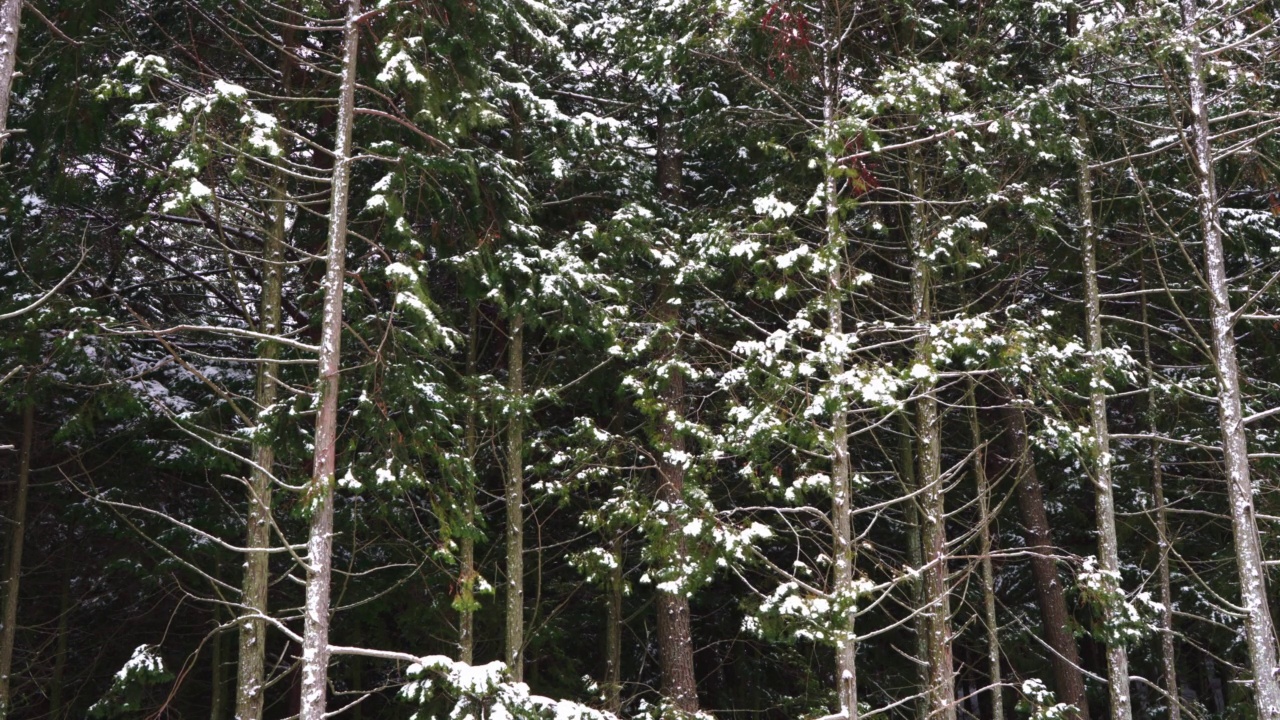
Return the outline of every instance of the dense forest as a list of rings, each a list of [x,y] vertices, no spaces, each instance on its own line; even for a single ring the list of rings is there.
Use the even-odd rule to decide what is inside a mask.
[[[0,0],[0,581],[0,718],[579,720],[713,718],[728,720],[1280,719],[1277,566],[1280,550],[1280,1],[1259,0]]]

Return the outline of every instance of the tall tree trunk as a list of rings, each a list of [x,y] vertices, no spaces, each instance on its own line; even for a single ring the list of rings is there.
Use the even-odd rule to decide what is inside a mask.
[[[657,596],[657,626],[662,674],[662,692],[667,702],[678,712],[693,714],[699,710],[695,675],[689,599],[683,590],[667,591],[659,589]],[[658,464],[658,499],[674,515],[684,504],[684,465],[671,457],[684,453],[685,437],[677,430],[674,419],[684,417],[684,379],[680,370],[670,363],[657,423],[663,451]],[[683,174],[680,144],[671,125],[675,115],[666,109],[659,111],[657,130],[657,159],[656,178],[660,196],[668,203],[678,202],[682,192]],[[658,296],[654,313],[656,321],[670,326],[670,332],[677,337],[680,329],[680,314],[671,297],[672,287],[670,283]],[[686,550],[685,536],[675,522],[667,522],[669,535],[662,544],[675,550],[674,565],[682,565]],[[674,341],[668,351],[673,356],[678,351]]]
[[[10,529],[8,568],[5,586],[5,599],[0,630],[0,720],[8,717],[12,702],[11,691],[11,678],[13,655],[15,647],[19,594],[29,486],[32,447],[34,431],[34,402],[29,396],[25,401],[22,418],[22,434],[16,492]]]
[[[913,495],[919,488],[915,470],[915,436],[913,420],[908,407],[899,414],[899,469],[905,495]],[[922,532],[918,499],[914,497],[904,504],[904,523],[906,527],[906,558],[912,569],[920,570],[924,564],[921,544]],[[927,623],[924,617],[917,615],[912,624],[918,683],[921,688],[928,684],[928,672],[923,660],[928,654]],[[920,607],[923,603],[923,585],[918,573],[913,573],[906,579],[912,607]],[[928,713],[927,700],[920,696],[914,704],[916,720],[926,720]]]
[[[945,520],[945,498],[941,473],[941,430],[935,382],[930,368],[927,376],[919,380],[916,390],[917,399],[914,405],[916,425],[918,481],[921,487],[920,504],[922,518],[923,594],[927,609],[922,614],[926,622],[928,683],[926,693],[930,717],[952,720],[956,717],[955,675],[951,643],[949,580]],[[919,159],[914,153],[908,169],[912,193],[916,199],[913,205],[910,250],[912,257],[911,293],[913,320],[920,335],[914,362],[932,368],[933,348],[929,330],[933,321],[933,287],[929,248],[920,227],[925,220],[923,211],[925,190],[920,176]]]
[[[612,551],[613,565],[610,569],[609,576],[606,639],[605,706],[609,712],[619,716],[622,708],[621,696],[622,682],[621,666],[622,656],[623,589],[622,543],[619,537]]]
[[[1106,395],[1108,385],[1105,375],[1097,260],[1097,237],[1092,208],[1092,176],[1087,155],[1081,149],[1078,167],[1078,197],[1080,217],[1080,237],[1083,257],[1087,330],[1091,370],[1089,401],[1091,427],[1094,440],[1093,476],[1096,506],[1099,564],[1104,582],[1108,584],[1109,595],[1122,593],[1114,503],[1109,430]],[[1112,720],[1131,720],[1132,714],[1127,650],[1121,640],[1109,639],[1106,648],[1110,712]],[[1115,615],[1121,610],[1109,604],[1104,609],[1104,621],[1111,625],[1120,619]],[[1087,138],[1087,127],[1082,112],[1080,118],[1081,139]]]
[[[246,547],[241,603],[244,616],[239,625],[235,720],[262,720],[265,700],[267,625],[265,619],[269,609],[269,554],[265,551],[271,546],[272,484],[275,451],[273,440],[255,432],[251,450],[252,466],[250,470]],[[284,250],[287,227],[287,189],[285,175],[277,170],[273,175],[271,198],[274,214],[263,248],[259,332],[273,336],[282,333]],[[279,345],[265,340],[260,348],[255,401],[261,412],[273,406],[278,398]],[[281,66],[281,82],[286,96],[292,89],[293,61],[286,57]],[[286,47],[293,47],[294,30],[287,28],[281,33]]]
[[[975,452],[973,462],[979,508],[979,540],[983,603],[983,618],[986,628],[986,633],[992,708],[991,720],[1004,720],[1003,691],[1001,664],[1001,650],[998,631],[998,621],[996,609],[995,582],[992,557],[990,494],[989,478],[986,473],[986,460],[987,448],[983,438],[977,408],[973,381],[970,377],[967,382],[966,394],[969,407],[972,441]]]
[[[1156,507],[1157,557],[1162,609],[1160,613],[1161,658],[1164,687],[1169,705],[1169,720],[1181,720],[1181,699],[1177,678],[1174,638],[1169,556],[1172,541],[1170,537],[1163,483],[1163,470],[1159,440],[1152,439],[1151,446],[1152,478],[1153,493]],[[1153,438],[1158,435],[1156,392],[1154,366],[1152,359],[1147,300],[1145,293],[1141,296],[1141,315],[1143,331],[1143,349],[1146,378],[1150,431]],[[1140,289],[1146,291],[1145,272],[1141,277],[1142,284]]]
[[[8,126],[8,115],[11,99],[12,85],[16,69],[21,12],[25,0],[3,0],[0,10],[0,153],[2,153],[9,135]]]
[[[1198,11],[1194,0],[1180,0],[1185,48],[1183,54],[1189,60],[1190,142],[1198,192],[1196,200],[1205,256],[1204,274],[1210,295],[1210,320],[1227,486],[1241,590],[1241,602],[1259,720],[1280,719],[1280,667],[1277,663],[1275,631],[1269,610],[1266,589],[1266,574],[1256,519],[1234,331],[1235,325],[1226,271],[1222,229],[1218,217],[1219,207],[1211,142],[1205,53],[1197,27]]]
[[[523,525],[523,441],[524,385],[524,317],[518,311],[510,320],[508,354],[508,419],[505,497],[506,503],[506,553],[507,575],[506,610],[506,662],[514,681],[523,681],[524,613]]]
[[[342,298],[345,275],[345,249],[350,182],[351,151],[359,32],[360,0],[348,0],[343,40],[344,58],[341,79],[331,192],[318,382],[319,404],[314,444],[315,454],[313,478],[306,494],[306,507],[311,517],[307,547],[307,575],[304,620],[300,720],[323,720],[326,710],[329,651],[330,592],[332,564],[333,504],[337,435],[337,403],[340,386],[340,347],[343,318]]]
[[[831,465],[831,477],[833,541],[832,585],[835,594],[850,593],[854,585],[854,544],[852,514],[852,470],[848,447],[848,408],[841,397],[832,413],[829,454]],[[824,125],[827,171],[823,188],[826,219],[826,247],[835,256],[842,256],[845,242],[840,220],[839,197],[839,180],[834,173],[838,163],[835,153],[838,142],[837,114],[839,71],[838,59],[828,54],[824,67]],[[851,720],[856,720],[858,713],[855,604],[850,602],[836,641],[836,694],[840,713]],[[829,338],[843,339],[844,306],[843,301],[845,268],[838,262],[833,262],[827,278],[826,305]],[[845,372],[845,358],[835,355],[828,373],[833,380]],[[841,347],[843,341],[836,341],[832,346]]]
[[[1064,590],[1053,555],[1055,550],[1040,483],[1029,444],[1025,417],[1021,409],[1013,405],[1012,397],[1000,397],[1002,407],[999,412],[1003,428],[1004,462],[1015,477],[1017,499],[1026,534],[1026,543],[1031,555],[1031,567],[1047,643],[1051,649],[1050,658],[1058,700],[1078,708],[1074,716],[1078,720],[1089,720],[1089,710],[1076,641],[1071,631],[1071,617],[1067,607]]]
[[[251,451],[253,465],[250,470],[246,548],[242,586],[243,617],[239,625],[236,703],[236,720],[262,720],[264,707],[265,661],[269,584],[269,555],[266,551],[271,546],[272,478],[274,462],[274,445],[271,438],[255,433]],[[263,278],[259,332],[274,336],[282,331],[282,297],[283,255],[286,214],[283,177],[277,176],[273,196],[275,211],[272,228],[266,239],[263,258]],[[260,351],[255,403],[264,411],[276,403],[278,392],[278,344],[266,340]]]
[[[477,425],[478,403],[474,389],[469,399],[465,423],[465,442],[468,461],[468,474],[463,496],[464,533],[461,539],[461,555],[459,573],[459,655],[462,662],[469,664],[474,663],[474,591],[476,578],[474,529],[476,506],[476,488],[477,476],[475,466],[478,450],[478,432]],[[478,304],[473,300],[469,314],[469,336],[466,366],[468,379],[474,381],[477,376],[479,313]]]

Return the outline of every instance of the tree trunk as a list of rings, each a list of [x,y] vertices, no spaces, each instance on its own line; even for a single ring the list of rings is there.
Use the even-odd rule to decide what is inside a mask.
[[[29,396],[25,401],[22,418],[22,433],[16,494],[14,499],[9,546],[10,550],[5,588],[5,599],[0,630],[0,720],[8,717],[11,703],[11,675],[16,636],[18,603],[26,520],[27,501],[29,488],[32,443],[34,432],[34,401]]]
[[[612,552],[613,562],[609,575],[609,588],[606,640],[605,707],[611,713],[620,716],[622,707],[621,696],[622,679],[621,670],[622,648],[623,598],[623,556],[621,539],[618,539]]]
[[[523,682],[524,613],[523,524],[523,469],[524,355],[523,345],[524,323],[523,315],[517,312],[510,320],[510,338],[508,348],[508,400],[507,467],[505,491],[507,528],[506,532],[507,593],[506,598],[506,662],[513,680]]]
[[[1235,325],[1226,272],[1222,229],[1218,220],[1218,201],[1211,143],[1205,53],[1199,39],[1197,10],[1195,0],[1180,0],[1184,36],[1187,40],[1184,53],[1190,64],[1188,76],[1191,123],[1191,150],[1197,184],[1197,207],[1205,254],[1205,273],[1210,299],[1210,321],[1218,390],[1218,402],[1228,494],[1241,590],[1241,602],[1259,720],[1280,719],[1280,668],[1277,664],[1276,637],[1266,594],[1266,574],[1257,526],[1247,444],[1234,331]]]
[[[236,700],[236,720],[262,720],[264,705],[265,659],[269,585],[269,554],[265,551],[271,546],[272,478],[274,462],[274,446],[271,439],[255,433],[251,451],[253,465],[250,470],[246,548],[242,586],[242,601],[245,617],[241,620],[238,644],[238,670]],[[264,246],[260,332],[269,336],[281,333],[283,257],[286,214],[283,178],[278,175],[272,198],[276,204],[272,227]],[[278,344],[266,340],[260,350],[255,403],[263,412],[276,403],[278,392]]]
[[[955,676],[951,644],[949,581],[946,544],[945,503],[941,473],[941,430],[935,383],[930,369],[928,376],[919,380],[916,390],[915,415],[916,424],[918,481],[921,487],[920,504],[922,525],[923,579],[923,599],[928,608],[922,613],[926,623],[928,684],[926,694],[930,717],[945,720],[955,720]],[[910,250],[912,257],[911,293],[913,320],[920,335],[914,361],[931,369],[933,348],[929,331],[933,315],[932,271],[927,243],[919,229],[923,221],[924,190],[917,159],[914,153],[908,170],[912,193],[917,199],[913,205]]]
[[[1169,720],[1181,720],[1181,698],[1177,678],[1174,638],[1169,556],[1171,545],[1163,483],[1163,471],[1159,440],[1152,439],[1151,446],[1152,478],[1153,492],[1156,507],[1157,557],[1162,609],[1160,615],[1161,659],[1164,687],[1169,705]],[[1152,360],[1147,301],[1143,293],[1141,304],[1144,361],[1148,400],[1148,417],[1152,438],[1156,437],[1158,433],[1154,364]],[[1146,291],[1145,272],[1141,277],[1141,289]]]
[[[239,630],[235,719],[240,720],[262,720],[264,710],[265,662],[269,583],[269,554],[265,551],[271,546],[274,440],[255,433],[251,451],[246,547],[241,603],[245,609],[244,614],[256,616],[242,619]],[[287,228],[287,188],[284,174],[276,170],[273,178],[271,198],[273,209],[272,224],[263,247],[259,332],[271,336],[282,333],[284,250]],[[278,395],[279,345],[267,340],[261,345],[255,399],[260,413],[275,405]],[[287,58],[281,66],[281,83],[287,96],[292,89],[293,61]],[[294,30],[287,28],[281,33],[286,46],[293,46]]]
[[[837,596],[853,593],[855,554],[852,514],[852,470],[848,447],[848,407],[841,396],[832,412],[829,453],[831,466],[832,521],[832,591]],[[833,256],[842,255],[846,241],[840,221],[839,180],[834,173],[839,164],[835,149],[839,144],[838,111],[840,74],[838,57],[828,50],[823,66],[824,107],[823,121],[826,173],[823,186],[826,227],[825,246]],[[836,640],[836,698],[839,705],[838,712],[850,720],[858,718],[856,650],[856,603],[850,601]],[[827,277],[826,304],[829,338],[843,339],[845,269],[840,262],[833,262]],[[846,371],[843,356],[834,353],[827,373],[833,381]],[[834,342],[833,346],[840,347],[843,342]]]
[[[983,602],[983,617],[985,621],[992,708],[991,720],[1004,720],[1004,713],[1000,647],[996,606],[994,570],[991,557],[992,549],[991,531],[990,490],[985,463],[986,449],[978,416],[973,379],[968,379],[967,384],[967,401],[970,407],[970,421],[972,441],[975,452],[973,462],[979,508],[979,539]]]
[[[913,420],[908,407],[899,414],[899,472],[902,478],[904,495],[912,495],[919,488],[915,473],[914,430]],[[906,557],[910,567],[918,571],[924,565],[921,543],[921,528],[918,498],[913,498],[904,504],[904,523],[906,527]],[[918,683],[921,688],[928,684],[928,674],[924,659],[928,654],[927,628],[924,616],[916,615],[912,624]],[[917,571],[906,578],[912,607],[920,607],[923,603],[923,586]],[[916,720],[925,720],[929,716],[925,698],[919,697],[914,704]]]
[[[324,720],[326,707],[329,653],[330,587],[332,564],[333,502],[337,436],[337,403],[340,384],[340,345],[343,322],[342,298],[345,275],[345,252],[356,78],[356,66],[359,31],[360,0],[348,0],[344,32],[344,52],[333,168],[319,364],[319,406],[314,443],[315,457],[313,477],[307,492],[305,505],[311,516],[307,548],[307,574],[304,623],[300,720]]]
[[[659,589],[657,596],[657,625],[662,673],[662,692],[667,702],[678,712],[692,714],[699,711],[694,664],[689,598],[681,588],[673,593]],[[684,504],[684,465],[671,459],[672,453],[683,453],[685,446],[684,436],[678,431],[673,420],[684,416],[684,380],[680,370],[670,366],[657,422],[663,452],[658,464],[659,484],[656,498],[674,515]],[[669,111],[661,110],[658,117],[656,178],[660,196],[667,202],[678,202],[682,192],[683,172],[680,146],[671,125],[675,115]],[[658,296],[654,316],[659,323],[667,324],[674,335],[679,334],[680,316],[677,305],[672,304],[669,285]],[[665,538],[664,546],[674,548],[676,566],[682,564],[686,551],[685,537],[676,523],[670,521],[665,525],[674,537]],[[677,352],[674,341],[668,351],[673,355]]]
[[[469,401],[465,424],[465,439],[468,462],[468,475],[464,489],[463,508],[465,527],[461,542],[461,555],[458,581],[460,602],[459,615],[459,655],[462,662],[472,665],[474,661],[474,592],[476,576],[474,531],[477,475],[475,471],[475,463],[478,451],[478,437],[477,422],[478,404],[474,389]],[[472,301],[469,315],[469,332],[467,363],[467,379],[474,381],[477,376],[479,317],[478,304]]]
[[[1096,250],[1097,239],[1092,210],[1092,177],[1088,158],[1081,150],[1078,168],[1078,195],[1080,218],[1080,237],[1083,257],[1087,332],[1091,371],[1089,402],[1091,426],[1094,439],[1094,483],[1098,540],[1099,567],[1110,594],[1123,593],[1120,575],[1112,477],[1109,427],[1107,413],[1105,372]],[[1131,720],[1132,716],[1127,652],[1122,641],[1109,638],[1106,648],[1111,716],[1113,720]],[[1104,623],[1116,623],[1118,608],[1108,604],[1104,609]],[[1087,127],[1082,112],[1080,118],[1081,139],[1087,138]]]
[[[8,138],[8,114],[10,105],[13,79],[15,74],[21,15],[24,0],[2,0],[0,7],[0,153],[2,153]]]
[[[1064,591],[1053,555],[1055,550],[1044,502],[1042,489],[1028,442],[1025,418],[1022,410],[1012,405],[1012,397],[1002,397],[1000,412],[1003,428],[1004,456],[1001,460],[1015,476],[1017,499],[1026,534],[1026,544],[1031,554],[1031,567],[1047,643],[1051,650],[1050,657],[1057,699],[1078,709],[1074,716],[1078,720],[1089,720],[1089,710],[1076,641],[1071,631],[1071,617],[1067,607]]]

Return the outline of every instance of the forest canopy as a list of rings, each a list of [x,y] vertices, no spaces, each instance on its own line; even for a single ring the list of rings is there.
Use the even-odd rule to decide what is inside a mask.
[[[0,0],[0,598],[0,720],[88,718],[571,720],[857,720],[876,717],[918,720],[1280,720],[1275,568],[1280,556],[1280,146],[1280,2],[1266,0]]]

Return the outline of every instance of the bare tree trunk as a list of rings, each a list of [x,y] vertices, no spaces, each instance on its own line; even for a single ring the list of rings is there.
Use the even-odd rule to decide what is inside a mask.
[[[319,406],[314,443],[315,455],[313,478],[306,494],[306,506],[311,516],[307,555],[307,576],[304,618],[300,720],[325,720],[329,651],[330,592],[332,564],[333,502],[337,436],[337,403],[340,384],[340,346],[343,321],[342,297],[345,274],[345,248],[350,181],[351,151],[359,32],[360,0],[348,0],[344,32],[344,58],[341,79],[329,218],[328,245],[319,363]]]
[[[1050,658],[1058,700],[1078,708],[1074,716],[1078,720],[1089,720],[1089,710],[1076,641],[1071,632],[1071,617],[1067,607],[1064,590],[1053,555],[1055,550],[1040,484],[1028,440],[1025,418],[1022,409],[1012,406],[1012,397],[1003,397],[1000,412],[1003,428],[1004,462],[1010,464],[1017,486],[1017,499],[1026,534],[1026,544],[1031,554],[1031,567],[1039,603],[1046,641],[1051,649]]]
[[[12,85],[16,68],[21,12],[25,0],[3,0],[0,10],[0,151],[2,153],[8,138],[8,115],[11,99]]]
[[[1205,54],[1197,27],[1198,13],[1195,0],[1180,0],[1185,46],[1184,55],[1189,60],[1190,142],[1197,185],[1197,207],[1205,254],[1205,272],[1210,298],[1210,318],[1228,495],[1241,588],[1241,601],[1259,720],[1280,719],[1280,667],[1277,663],[1275,631],[1269,610],[1266,589],[1266,574],[1257,526],[1249,461],[1234,330],[1235,325],[1226,270],[1211,142]]]
[[[915,415],[916,424],[918,481],[921,487],[920,500],[923,562],[923,599],[927,608],[922,614],[926,623],[928,684],[925,690],[930,717],[952,720],[956,717],[955,675],[951,643],[949,580],[945,520],[945,499],[941,474],[941,431],[935,383],[930,369],[927,376],[919,380],[916,390]],[[908,170],[912,194],[916,198],[911,213],[913,227],[908,229],[912,259],[911,293],[913,321],[920,335],[914,361],[931,369],[933,350],[929,329],[933,320],[933,286],[929,255],[920,227],[924,220],[924,190],[917,157],[914,152]]]
[[[245,616],[241,621],[238,644],[238,672],[235,720],[262,720],[264,704],[265,658],[269,585],[269,554],[265,551],[271,546],[272,476],[274,461],[274,445],[270,439],[255,433],[251,453],[253,464],[250,470],[246,548],[241,602]],[[285,225],[285,195],[282,178],[278,178],[272,199],[276,204],[272,227],[264,248],[260,332],[269,336],[281,333],[283,256]],[[261,348],[255,402],[264,411],[276,403],[278,391],[278,344],[267,340]]]
[[[832,412],[828,452],[831,464],[832,524],[832,590],[834,594],[851,593],[854,586],[855,549],[852,516],[852,471],[849,453],[848,407],[841,397]],[[839,58],[830,47],[825,54],[822,79],[824,92],[823,122],[826,174],[823,187],[826,222],[825,246],[833,256],[842,255],[846,240],[840,222],[839,179],[833,174],[839,162],[835,151],[838,146]],[[837,631],[835,647],[836,665],[836,696],[840,714],[851,720],[858,718],[856,650],[856,605],[850,602],[841,627]],[[843,338],[845,267],[839,262],[833,262],[827,275],[826,305],[829,338]],[[834,355],[827,373],[833,380],[845,372],[844,357]],[[841,347],[843,342],[834,342],[833,347]]]
[[[1169,556],[1172,541],[1170,537],[1163,483],[1163,470],[1159,441],[1153,439],[1151,446],[1153,496],[1155,500],[1159,582],[1162,608],[1160,615],[1161,659],[1164,687],[1169,705],[1169,720],[1181,720],[1181,698],[1177,678],[1174,638]],[[1148,411],[1151,436],[1155,438],[1158,433],[1154,368],[1151,351],[1147,298],[1143,293],[1141,303],[1141,315],[1143,330],[1143,345],[1148,401]],[[1142,290],[1146,289],[1145,274],[1142,275]]]
[[[983,617],[986,628],[986,633],[992,705],[992,720],[1004,720],[1003,691],[1001,664],[1001,649],[999,639],[996,606],[994,573],[991,555],[992,551],[990,497],[989,479],[986,473],[986,449],[978,416],[973,379],[968,379],[967,384],[967,401],[970,407],[970,421],[972,441],[975,452],[973,461],[980,515],[979,540],[983,601]]]
[[[662,692],[667,702],[678,712],[691,714],[699,711],[695,672],[689,601],[683,590],[667,591],[660,589],[657,594],[657,626],[662,674]],[[684,464],[672,460],[672,455],[682,454],[685,449],[685,438],[676,428],[674,418],[682,418],[685,412],[683,375],[673,364],[668,372],[657,424],[664,452],[658,463],[659,484],[656,498],[674,513],[684,505]],[[657,159],[656,178],[660,195],[666,202],[678,202],[682,192],[683,175],[681,149],[671,125],[674,115],[665,109],[659,111],[657,137]],[[671,285],[658,295],[654,316],[657,322],[670,325],[672,334],[679,334],[680,315],[677,305],[671,303]],[[682,564],[686,551],[685,535],[675,523],[666,523],[672,537],[666,538],[665,546],[674,548],[676,564]],[[677,352],[674,342],[667,351],[673,355]]]
[[[235,720],[262,720],[264,710],[265,662],[269,584],[269,554],[265,551],[271,546],[272,484],[275,450],[273,440],[255,432],[251,453],[246,546],[241,604],[245,608],[239,629]],[[287,211],[287,188],[284,174],[276,170],[273,178],[271,200],[273,207],[272,224],[263,247],[259,332],[271,336],[282,333],[282,298]],[[261,412],[273,407],[278,397],[279,345],[268,340],[262,344],[254,399]],[[292,60],[285,59],[280,70],[286,96],[292,88]],[[286,46],[293,45],[293,30],[285,29],[283,35]]]
[[[19,595],[29,487],[32,445],[34,432],[34,416],[35,402],[28,396],[23,410],[22,432],[17,483],[10,533],[8,569],[5,586],[5,599],[0,630],[0,720],[8,717],[11,706],[11,681],[12,663],[15,646]]]
[[[461,542],[461,555],[458,581],[461,606],[459,610],[459,655],[462,662],[469,664],[474,663],[474,590],[476,577],[474,528],[476,504],[476,482],[475,463],[478,451],[477,400],[473,391],[467,410],[465,430],[465,440],[468,463],[468,477],[464,488],[463,511],[466,526]],[[469,313],[469,333],[467,363],[467,378],[473,381],[477,375],[479,316],[478,304],[473,301]]]
[[[621,669],[622,651],[623,597],[623,558],[621,538],[618,538],[612,551],[613,565],[610,569],[608,591],[609,593],[606,638],[605,706],[608,711],[620,716],[622,705],[621,699],[622,679]]]
[[[522,314],[516,313],[511,319],[509,328],[508,363],[508,397],[507,467],[505,491],[507,524],[506,535],[507,588],[506,599],[506,662],[514,681],[523,681],[524,613],[523,522],[523,472],[524,352],[523,347],[524,319]]]
[[[899,437],[899,468],[904,488],[904,494],[912,496],[919,487],[915,471],[914,424],[907,407],[899,415],[900,428]],[[904,504],[904,523],[906,527],[906,559],[912,569],[922,569],[924,564],[921,542],[922,532],[918,499],[914,497]],[[928,646],[926,618],[917,615],[912,624],[918,684],[922,688],[928,684],[928,670],[923,660],[928,654]],[[909,590],[912,607],[920,607],[923,603],[923,585],[918,573],[912,573],[906,580]],[[920,696],[914,703],[916,720],[925,720],[928,716],[927,700]]]
[[[1091,425],[1095,445],[1093,462],[1098,539],[1099,567],[1111,594],[1124,592],[1121,588],[1111,466],[1112,460],[1106,398],[1107,382],[1105,376],[1101,322],[1100,293],[1097,276],[1096,237],[1092,208],[1092,178],[1088,157],[1080,150],[1078,170],[1078,195],[1080,218],[1080,236],[1083,256],[1087,330],[1091,369],[1089,401]],[[1115,720],[1131,720],[1132,714],[1127,651],[1121,641],[1109,638],[1106,648],[1111,717]],[[1115,623],[1117,608],[1110,605],[1104,608],[1105,622]],[[1082,113],[1080,117],[1080,130],[1082,137],[1088,137]]]

